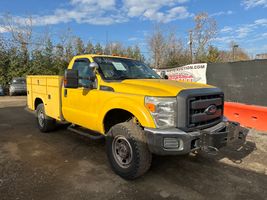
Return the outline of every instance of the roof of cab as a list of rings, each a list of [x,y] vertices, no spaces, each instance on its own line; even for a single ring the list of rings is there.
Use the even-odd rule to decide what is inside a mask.
[[[130,58],[125,56],[114,55],[110,55],[96,54],[84,54],[82,55],[78,55],[73,57],[75,58],[79,58],[90,57],[94,58],[92,57],[105,57],[120,58],[128,59],[132,59],[134,58]]]

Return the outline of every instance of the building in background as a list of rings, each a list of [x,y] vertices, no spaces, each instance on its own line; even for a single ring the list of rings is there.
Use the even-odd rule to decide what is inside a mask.
[[[257,54],[255,59],[267,59],[267,53],[262,53],[264,54]]]

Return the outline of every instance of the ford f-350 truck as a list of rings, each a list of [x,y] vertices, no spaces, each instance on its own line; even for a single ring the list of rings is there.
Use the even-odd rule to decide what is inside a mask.
[[[36,111],[37,123],[41,132],[53,131],[57,122],[69,123],[72,131],[89,136],[95,133],[105,137],[107,154],[111,167],[117,174],[126,179],[134,179],[144,174],[151,166],[152,154],[165,155],[179,155],[188,154],[193,151],[212,149],[217,149],[224,146],[230,141],[245,138],[245,134],[238,123],[230,122],[223,116],[224,104],[224,95],[221,90],[213,86],[196,83],[180,82],[163,79],[143,62],[123,57],[98,55],[81,55],[73,58],[68,67],[64,76],[27,76],[27,103],[30,110]]]

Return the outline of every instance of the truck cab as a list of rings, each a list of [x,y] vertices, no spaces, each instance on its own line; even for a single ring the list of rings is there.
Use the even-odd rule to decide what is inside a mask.
[[[101,55],[81,55],[73,58],[68,67],[64,76],[27,76],[28,108],[36,111],[38,126],[42,132],[47,132],[52,130],[56,122],[68,122],[73,127],[101,134],[106,138],[107,154],[111,167],[117,174],[126,179],[133,179],[142,175],[149,169],[152,158],[151,154],[166,155],[183,155],[194,151],[206,149],[218,149],[224,146],[231,140],[245,137],[245,133],[241,129],[238,123],[229,122],[223,115],[224,105],[224,93],[218,88],[204,84],[174,81],[163,79],[154,71],[142,62],[128,58],[115,56]]]

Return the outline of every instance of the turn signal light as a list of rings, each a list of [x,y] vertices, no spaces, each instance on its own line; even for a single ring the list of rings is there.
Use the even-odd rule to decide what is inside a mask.
[[[146,107],[152,112],[155,112],[156,110],[156,106],[154,104],[150,103],[146,103]]]

